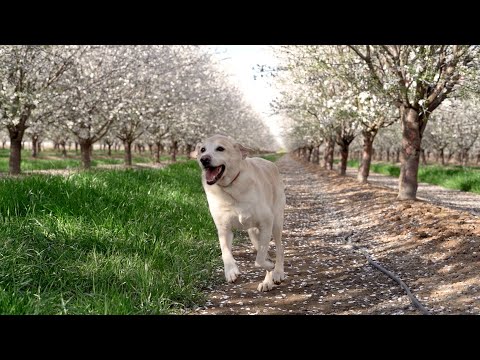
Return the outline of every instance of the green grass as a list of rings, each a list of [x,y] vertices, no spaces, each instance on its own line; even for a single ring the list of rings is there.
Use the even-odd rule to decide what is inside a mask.
[[[200,169],[194,160],[172,165],[162,170],[130,170],[78,172],[67,177],[35,175],[14,179],[6,177],[0,180],[0,314],[155,314],[178,313],[181,309],[203,301],[201,289],[213,282],[213,269],[220,264],[221,258],[215,229],[200,181]]]
[[[477,193],[480,193],[480,168],[476,167],[449,166],[431,165],[420,165],[418,176],[418,181],[421,182],[437,185],[447,188]],[[400,175],[400,167],[397,165],[382,163],[375,163],[370,166],[371,172],[397,177]],[[359,164],[358,160],[348,160],[348,166],[358,168]]]
[[[24,171],[80,168],[81,164],[80,153],[76,153],[72,151],[67,152],[67,157],[63,158],[60,151],[49,150],[41,152],[37,158],[32,158],[30,150],[22,150],[21,170]],[[112,151],[112,155],[108,156],[106,151],[100,150],[95,150],[92,157],[91,165],[94,167],[101,165],[120,164],[124,164],[124,151]],[[0,172],[9,172],[9,149],[0,149]],[[141,154],[133,153],[132,158],[133,163],[152,163],[153,161],[147,152]],[[168,155],[162,155],[160,158],[161,161],[166,161],[172,158]],[[186,156],[181,155],[176,158],[181,161],[188,160]]]
[[[278,159],[285,155],[285,153],[273,153],[269,154],[257,155],[260,157],[273,162],[277,161]]]
[[[390,176],[399,177],[400,173],[400,167],[397,165],[382,163],[372,163],[370,166],[370,171],[377,173],[386,175]],[[357,160],[349,160],[348,163],[348,167],[353,167],[358,168],[359,166],[359,161]]]

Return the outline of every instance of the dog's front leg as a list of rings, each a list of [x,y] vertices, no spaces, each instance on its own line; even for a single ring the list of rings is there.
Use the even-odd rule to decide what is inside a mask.
[[[269,244],[272,234],[272,221],[266,221],[260,228],[258,247],[257,255],[255,262],[255,266],[264,268],[266,271],[266,275],[264,280],[259,284],[257,290],[263,292],[272,290],[274,284],[273,279],[273,274],[274,264],[267,259]]]
[[[219,228],[218,233],[223,262],[224,262],[224,268],[226,281],[231,283],[235,281],[240,273],[235,261],[231,252],[233,239],[233,232],[229,229]]]

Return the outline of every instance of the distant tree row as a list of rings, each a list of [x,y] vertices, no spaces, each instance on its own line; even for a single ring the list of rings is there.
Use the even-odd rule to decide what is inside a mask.
[[[229,134],[251,148],[269,149],[274,140],[256,112],[243,99],[242,93],[228,81],[228,76],[221,71],[213,56],[201,46],[170,46],[165,45],[145,46],[100,46],[94,45],[70,46],[34,45],[0,46],[0,146],[10,145],[9,170],[11,174],[20,174],[22,142],[31,141],[34,157],[42,141],[49,140],[65,149],[66,144],[74,142],[80,149],[83,167],[89,169],[92,145],[99,142],[111,147],[118,140],[125,148],[125,164],[132,165],[131,148],[135,142],[154,149],[158,162],[160,152],[168,146],[174,160],[180,148],[188,153],[203,137],[216,133]]]
[[[290,150],[295,151],[311,161],[319,162],[323,150],[323,163],[326,168],[332,169],[334,149],[337,144],[341,156],[340,173],[345,174],[350,145],[361,134],[362,153],[358,176],[359,182],[366,182],[375,147],[380,152],[384,151],[401,162],[398,198],[402,200],[415,199],[418,185],[417,176],[421,158],[433,154],[443,163],[455,153],[458,160],[464,164],[472,157],[479,158],[479,148],[480,120],[478,115],[479,105],[479,47],[464,45],[367,45],[363,46],[281,46],[275,50],[281,66],[270,70],[276,85],[281,91],[281,95],[271,104],[274,112],[288,116],[289,120],[284,129],[284,136]]]

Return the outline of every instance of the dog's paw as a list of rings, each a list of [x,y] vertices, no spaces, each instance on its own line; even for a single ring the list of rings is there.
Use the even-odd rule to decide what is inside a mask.
[[[240,272],[236,264],[232,264],[234,265],[225,266],[225,276],[226,280],[228,283],[232,283],[236,281]]]
[[[276,284],[280,284],[285,278],[285,273],[282,271],[274,270],[272,275],[273,281]]]
[[[273,283],[267,283],[263,282],[258,285],[257,290],[260,292],[265,292],[270,291],[273,287]]]
[[[274,284],[272,278],[272,271],[267,271],[266,277],[265,277],[264,281],[259,284],[257,288],[257,290],[261,292],[265,292],[269,291],[273,288]]]

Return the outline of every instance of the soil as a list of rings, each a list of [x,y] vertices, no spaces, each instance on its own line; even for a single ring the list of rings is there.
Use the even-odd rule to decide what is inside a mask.
[[[403,280],[421,303],[433,314],[480,314],[480,219],[478,215],[480,196],[448,190],[430,185],[431,196],[419,188],[419,201],[397,201],[397,192],[386,184],[373,181],[369,184],[360,184],[353,177],[343,176],[286,155],[276,163],[285,181],[287,202],[283,235],[285,247],[285,281],[265,294],[256,290],[258,283],[264,279],[265,272],[254,267],[255,252],[244,232],[236,234],[233,250],[241,275],[233,285],[224,281],[223,267],[217,268],[218,282],[205,290],[208,300],[204,305],[188,310],[188,314],[389,314],[393,315],[422,314],[411,303],[404,290],[394,281],[368,264],[365,256],[355,251],[346,240],[367,251],[373,259]],[[274,245],[272,241],[270,254],[274,258]],[[431,198],[432,194],[445,196]]]

